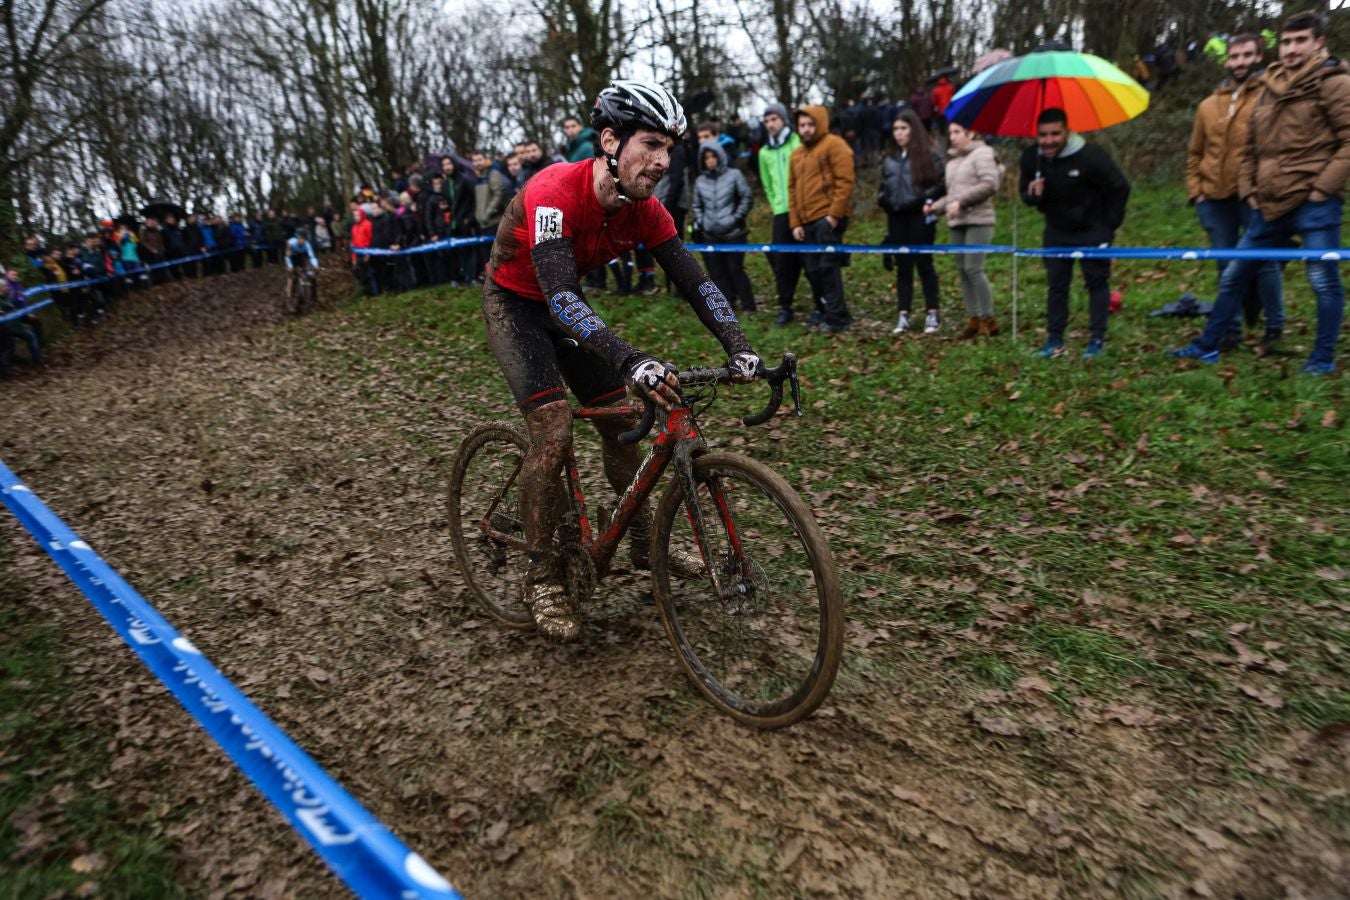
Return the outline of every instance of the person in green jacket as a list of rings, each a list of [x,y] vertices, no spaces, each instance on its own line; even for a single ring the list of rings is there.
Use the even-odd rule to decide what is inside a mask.
[[[599,137],[593,129],[583,126],[580,120],[574,116],[568,116],[562,123],[567,140],[564,150],[564,155],[567,162],[573,163],[599,156]]]
[[[790,126],[786,106],[773,102],[766,109],[762,118],[768,139],[758,152],[759,175],[772,213],[772,244],[796,244],[789,222],[788,205],[789,159],[796,148],[801,145],[801,140]],[[802,255],[795,253],[768,253],[767,257],[775,278],[778,300],[779,312],[775,321],[777,325],[785,325],[794,319],[793,305],[796,290],[802,271]]]

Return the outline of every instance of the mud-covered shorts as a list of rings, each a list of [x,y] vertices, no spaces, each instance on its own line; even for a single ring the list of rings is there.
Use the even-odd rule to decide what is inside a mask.
[[[620,399],[627,393],[623,379],[606,362],[574,344],[550,316],[546,303],[526,298],[502,287],[489,277],[484,281],[483,310],[488,345],[502,369],[519,408],[525,413],[551,402],[565,399],[564,383],[584,406],[606,405]]]

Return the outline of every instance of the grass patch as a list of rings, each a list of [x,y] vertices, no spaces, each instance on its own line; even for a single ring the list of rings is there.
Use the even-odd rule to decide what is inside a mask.
[[[99,896],[134,898],[181,897],[183,888],[175,882],[176,866],[167,840],[161,836],[161,825],[139,809],[130,809],[125,797],[106,787],[92,787],[108,778],[112,763],[105,749],[112,734],[76,720],[66,707],[73,690],[69,673],[63,670],[60,636],[52,626],[37,622],[23,603],[28,593],[12,574],[6,547],[0,544],[0,897],[75,896],[81,886],[96,881]]]

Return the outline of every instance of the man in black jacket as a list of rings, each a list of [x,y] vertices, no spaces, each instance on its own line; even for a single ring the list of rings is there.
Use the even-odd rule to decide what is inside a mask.
[[[1020,165],[1020,191],[1024,202],[1039,209],[1045,217],[1044,247],[1107,247],[1123,221],[1131,185],[1107,153],[1069,131],[1065,111],[1050,107],[1042,112],[1037,121],[1037,145],[1024,150]],[[1065,355],[1063,337],[1068,321],[1068,305],[1074,259],[1047,257],[1043,259],[1047,274],[1047,341],[1038,353],[1047,359]],[[1084,258],[1079,259],[1088,293],[1091,337],[1081,357],[1088,360],[1103,352],[1109,314],[1110,259]]]

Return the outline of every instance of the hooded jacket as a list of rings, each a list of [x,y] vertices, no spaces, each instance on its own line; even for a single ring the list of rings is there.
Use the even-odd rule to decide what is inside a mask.
[[[1202,196],[1211,200],[1232,198],[1238,196],[1238,178],[1242,155],[1246,147],[1248,128],[1256,99],[1261,90],[1261,75],[1253,72],[1241,83],[1226,78],[1197,108],[1187,156],[1186,175],[1188,197]]]
[[[753,203],[753,195],[743,174],[738,170],[729,168],[726,152],[718,141],[713,140],[700,144],[698,156],[699,174],[695,181],[693,193],[693,211],[695,227],[714,239],[724,240],[744,237],[748,232],[745,219]],[[703,168],[703,159],[706,152],[714,153],[718,161],[717,167],[711,171]]]
[[[1104,149],[1086,143],[1080,135],[1071,132],[1062,151],[1053,158],[1042,157],[1036,144],[1025,149],[1020,162],[1020,192],[1024,203],[1039,208],[1046,218],[1045,233],[1047,242],[1068,246],[1100,244],[1112,240],[1115,232],[1123,222],[1131,185]],[[1038,173],[1045,179],[1044,192],[1038,197],[1030,195],[1027,189]]]
[[[1002,182],[1004,170],[994,150],[982,141],[977,139],[971,141],[962,152],[954,152],[946,167],[946,196],[938,197],[934,202],[935,206],[944,211],[946,206],[953,201],[959,201],[960,209],[956,217],[949,217],[948,226],[995,225],[995,213],[993,198]]]
[[[568,140],[564,152],[567,162],[573,163],[599,156],[600,139],[596,131],[591,128],[583,128],[576,137]]]
[[[855,176],[853,153],[847,142],[842,138],[829,132],[829,112],[824,106],[804,106],[796,112],[810,116],[816,126],[816,135],[809,144],[802,138],[802,144],[791,154],[788,185],[790,227],[796,228],[830,215],[840,220],[849,216]]]
[[[1294,211],[1315,189],[1329,197],[1343,195],[1350,172],[1350,71],[1339,60],[1320,53],[1298,70],[1288,70],[1278,63],[1268,68],[1263,78],[1264,90],[1254,103],[1246,148],[1239,171],[1239,192],[1243,200],[1255,196],[1264,219],[1273,220]]]
[[[786,124],[776,138],[768,138],[758,151],[758,166],[761,183],[774,216],[789,213],[788,187],[790,180],[790,157],[801,144],[801,139],[791,127]],[[765,111],[777,113],[787,122],[788,114],[785,108],[775,103]]]

